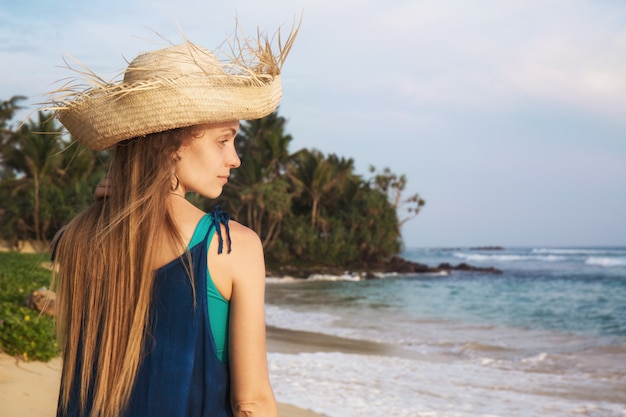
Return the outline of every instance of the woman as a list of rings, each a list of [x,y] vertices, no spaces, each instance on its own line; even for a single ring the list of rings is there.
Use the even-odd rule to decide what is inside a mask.
[[[281,97],[280,70],[297,32],[295,28],[275,56],[267,39],[236,41],[237,50],[230,50],[235,59],[225,65],[212,53],[190,42],[139,55],[126,69],[123,82],[110,84],[98,79],[88,91],[61,90],[53,101],[57,117],[79,142],[94,150],[116,147],[108,176],[113,188],[69,223],[56,243],[54,259],[59,271],[53,279],[59,296],[58,326],[64,362],[57,416],[133,417],[138,416],[277,416],[277,408],[268,377],[265,342],[264,303],[265,270],[261,243],[257,235],[219,210],[206,214],[183,198],[191,190],[209,198],[219,197],[231,171],[241,164],[234,146],[240,120],[262,118],[275,110]]]

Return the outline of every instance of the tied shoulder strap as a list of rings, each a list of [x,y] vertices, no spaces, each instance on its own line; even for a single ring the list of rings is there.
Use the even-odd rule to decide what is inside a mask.
[[[228,247],[228,253],[232,252],[232,244],[230,235],[230,231],[228,223],[230,219],[229,213],[222,211],[221,206],[216,206],[212,212],[212,221],[218,235],[218,254],[221,254],[223,251],[223,242],[224,242],[222,234],[221,224],[223,224],[225,228]]]

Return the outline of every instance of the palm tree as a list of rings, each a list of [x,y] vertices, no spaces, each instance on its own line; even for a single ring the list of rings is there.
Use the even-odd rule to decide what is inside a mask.
[[[352,159],[339,158],[335,155],[332,155],[327,158],[318,150],[300,150],[294,157],[288,176],[297,189],[302,190],[309,200],[311,213],[311,227],[316,228],[320,220],[320,210],[324,198],[329,198],[335,192],[340,193],[353,175],[354,164]]]
[[[41,220],[41,196],[43,184],[52,185],[53,176],[60,170],[63,159],[62,151],[64,144],[61,138],[61,127],[57,126],[52,117],[44,112],[38,112],[38,123],[30,120],[22,126],[16,133],[15,139],[5,154],[5,165],[16,174],[14,182],[15,187],[13,193],[17,194],[21,190],[28,189],[32,191],[32,216],[34,236],[39,243],[44,240],[45,233]]]
[[[245,164],[252,154],[254,159],[262,163],[264,171],[262,175],[267,180],[272,180],[280,176],[283,172],[286,164],[289,160],[291,156],[289,152],[289,145],[292,140],[292,136],[284,132],[286,123],[286,119],[282,117],[280,117],[276,111],[261,119],[253,120],[242,124],[239,137],[240,142],[239,147],[242,160]]]
[[[399,216],[402,209],[405,212],[404,217],[399,220],[401,226],[408,221],[418,215],[420,210],[426,203],[417,193],[403,199],[403,193],[406,187],[407,179],[405,175],[396,176],[388,167],[384,168],[382,172],[377,172],[376,167],[370,166],[370,172],[375,174],[371,181],[374,187],[380,190],[386,195]]]
[[[13,118],[15,111],[21,108],[18,104],[18,102],[27,99],[23,96],[13,96],[9,101],[0,101],[0,130],[5,133],[7,126],[7,122]]]
[[[8,122],[13,118],[16,110],[20,109],[18,102],[26,98],[22,96],[14,96],[9,101],[0,101],[0,177],[4,177],[5,173],[5,155],[12,144],[15,134],[13,130],[8,126]]]

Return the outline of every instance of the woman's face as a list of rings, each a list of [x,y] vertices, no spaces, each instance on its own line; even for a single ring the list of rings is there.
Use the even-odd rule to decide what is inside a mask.
[[[228,181],[231,169],[238,168],[241,163],[235,148],[235,139],[239,130],[239,121],[227,122],[203,125],[201,133],[194,136],[185,144],[180,147],[176,153],[175,169],[183,192],[196,192],[207,198],[217,198],[222,192],[223,187]]]

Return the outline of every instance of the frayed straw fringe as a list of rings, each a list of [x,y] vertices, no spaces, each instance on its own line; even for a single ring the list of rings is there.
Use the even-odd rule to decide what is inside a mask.
[[[227,47],[226,51],[221,48],[213,52],[217,58],[224,57],[220,61],[225,74],[204,74],[220,85],[219,79],[228,80],[228,83],[261,87],[270,83],[276,76],[280,75],[281,70],[297,36],[302,22],[302,18],[298,23],[294,23],[289,34],[283,44],[280,28],[275,35],[278,52],[274,53],[272,45],[274,41],[258,30],[256,39],[252,39],[240,34],[238,23],[234,38],[226,43]],[[64,58],[65,67],[78,75],[58,81],[64,83],[61,87],[45,94],[51,98],[42,110],[49,110],[58,113],[78,105],[84,100],[101,95],[107,95],[113,98],[119,98],[134,92],[157,89],[170,85],[177,79],[176,74],[172,74],[172,78],[162,76],[146,81],[142,81],[129,84],[119,80],[108,81],[99,76],[76,58],[68,56],[77,66],[73,66]],[[184,41],[189,47],[190,54],[181,54],[181,58],[188,60],[190,56],[196,62],[195,55],[204,54],[204,50],[190,41],[181,31]],[[141,68],[132,68],[136,71],[141,71]]]

